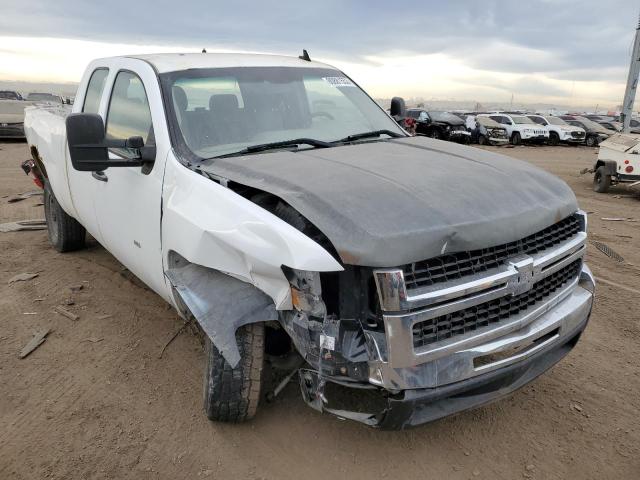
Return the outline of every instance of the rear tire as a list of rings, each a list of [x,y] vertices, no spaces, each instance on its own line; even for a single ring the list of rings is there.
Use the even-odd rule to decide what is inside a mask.
[[[84,227],[76,220],[65,212],[57,201],[48,181],[45,181],[44,196],[44,205],[48,234],[48,238],[52,246],[59,252],[63,253],[81,249],[85,247],[86,231]]]
[[[429,136],[434,139],[441,139],[443,138],[441,132],[437,129],[433,129],[430,134]]]
[[[264,340],[265,332],[263,322],[240,327],[236,333],[236,338],[241,357],[239,364],[233,369],[206,335],[206,354],[207,360],[204,378],[204,407],[207,417],[213,421],[236,423],[243,422],[254,417],[259,404],[264,360]]]
[[[560,142],[560,140],[559,135],[555,132],[550,132],[549,141],[548,140],[549,145],[553,146],[557,146]]]
[[[605,173],[605,167],[601,166],[596,169],[594,176],[593,187],[595,192],[600,193],[606,193],[609,189],[611,185],[611,176]]]
[[[511,141],[512,145],[519,145],[522,143],[521,136],[519,132],[514,132],[511,138]]]

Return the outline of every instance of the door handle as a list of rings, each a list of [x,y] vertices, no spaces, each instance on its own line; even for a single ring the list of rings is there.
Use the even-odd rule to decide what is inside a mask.
[[[94,171],[93,173],[92,171],[92,176],[97,180],[104,182],[108,182],[108,178],[103,171]]]

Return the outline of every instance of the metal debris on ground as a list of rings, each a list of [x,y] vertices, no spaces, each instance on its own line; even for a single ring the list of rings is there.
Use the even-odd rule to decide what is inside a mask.
[[[65,309],[60,306],[57,306],[53,308],[55,312],[70,319],[70,320],[77,321],[80,317],[76,314]]]
[[[9,203],[13,203],[18,202],[37,195],[43,195],[43,191],[39,190],[35,191],[33,191],[25,192],[15,196],[11,197],[6,201]]]
[[[610,258],[618,262],[624,262],[624,258],[612,249],[607,245],[603,243],[595,241],[590,242],[600,251]]]
[[[10,279],[9,278],[8,284],[10,284],[21,281],[26,281],[31,280],[39,276],[39,274],[37,273],[21,273],[14,276]]]
[[[77,292],[83,290],[84,286],[80,284],[76,285],[73,285],[68,288],[73,292]]]
[[[266,398],[268,402],[272,402],[286,386],[299,371],[305,362],[303,358],[296,367],[284,377],[284,379],[277,385],[273,391],[268,393]]]
[[[35,333],[32,339],[22,349],[19,354],[19,358],[24,358],[34,351],[37,348],[46,340],[46,336],[50,333],[51,329],[45,329]]]
[[[604,217],[600,219],[604,221],[625,221],[626,219],[627,218],[615,217]]]
[[[47,228],[45,219],[36,219],[34,220],[24,220],[13,222],[4,223],[0,224],[0,231],[5,233],[10,232],[20,231],[39,230],[43,230]]]

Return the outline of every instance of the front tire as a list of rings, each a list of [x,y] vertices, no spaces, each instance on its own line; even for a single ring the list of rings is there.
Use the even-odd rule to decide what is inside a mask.
[[[549,137],[548,144],[552,146],[556,146],[560,143],[560,139],[558,134],[555,132],[551,132]]]
[[[594,147],[598,145],[598,142],[596,137],[594,136],[588,136],[585,142],[587,147]]]
[[[441,133],[438,129],[433,129],[430,134],[430,137],[434,139],[438,139],[439,140],[443,138],[442,134]]]
[[[606,193],[609,189],[611,185],[611,176],[605,173],[605,167],[601,166],[596,169],[594,176],[593,187],[595,192],[600,193]]]
[[[519,145],[522,143],[521,136],[519,132],[514,132],[511,138],[511,141],[512,145]]]
[[[236,333],[236,338],[241,357],[239,364],[233,369],[206,335],[206,365],[204,379],[204,407],[207,417],[213,421],[236,423],[247,421],[255,416],[260,398],[264,357],[264,340],[265,332],[263,322],[240,327]]]
[[[59,252],[68,252],[81,249],[85,247],[86,231],[84,227],[76,220],[65,212],[58,202],[54,194],[48,181],[45,181],[44,196],[44,205],[49,241],[54,248]]]

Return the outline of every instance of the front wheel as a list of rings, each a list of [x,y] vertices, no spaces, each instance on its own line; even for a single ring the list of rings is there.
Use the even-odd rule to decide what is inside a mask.
[[[604,168],[605,167],[601,166],[596,169],[594,176],[593,187],[595,192],[602,193],[606,193],[609,189],[611,185],[611,176],[606,173]]]
[[[588,136],[586,139],[586,146],[589,147],[594,147],[598,145],[598,142],[596,137],[594,136]]]
[[[48,181],[45,181],[44,196],[44,205],[49,241],[54,248],[59,252],[67,252],[81,249],[85,247],[86,232],[85,228],[76,220],[65,212],[58,202],[54,194]]]
[[[554,132],[551,132],[549,137],[548,144],[552,146],[556,146],[560,143],[560,139],[558,134]]]
[[[442,136],[441,132],[437,129],[433,129],[430,134],[430,137],[434,139],[442,139]]]
[[[487,144],[487,140],[485,136],[483,135],[479,135],[478,140],[478,144],[481,145],[485,145]]]
[[[263,322],[240,327],[235,334],[241,358],[239,363],[235,368],[231,367],[206,334],[206,365],[204,379],[204,407],[207,417],[213,421],[236,423],[243,422],[254,417],[256,413],[260,397],[264,359],[264,340],[265,332]]]
[[[522,143],[521,136],[519,132],[514,132],[511,138],[511,141],[512,145],[519,145]]]

